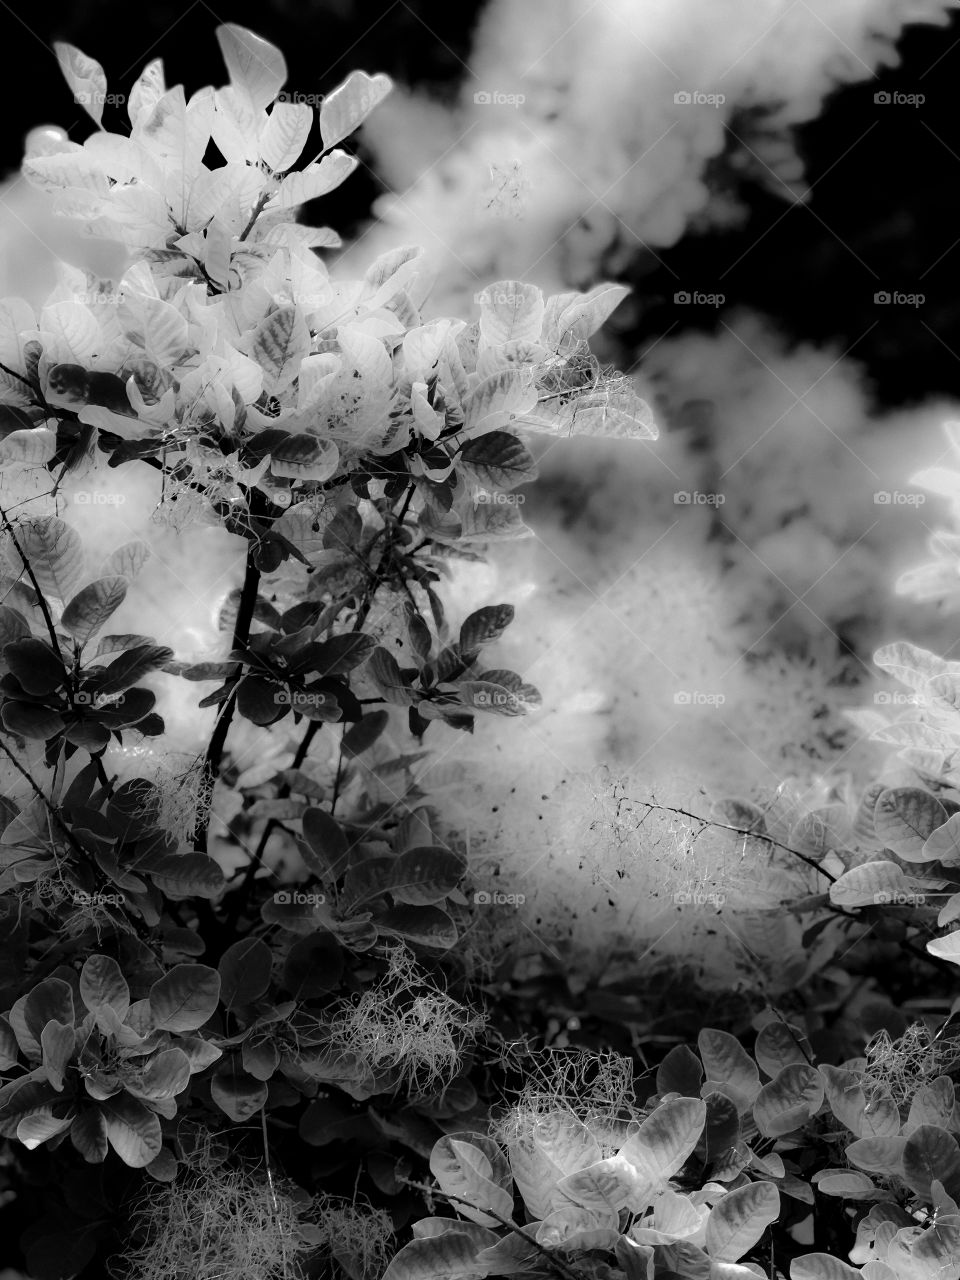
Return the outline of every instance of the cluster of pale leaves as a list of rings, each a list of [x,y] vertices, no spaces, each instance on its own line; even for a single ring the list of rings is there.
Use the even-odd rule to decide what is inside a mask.
[[[335,233],[296,222],[297,207],[338,187],[358,164],[356,158],[338,147],[392,88],[387,76],[353,72],[318,108],[322,149],[316,158],[294,171],[314,126],[314,107],[279,95],[287,71],[280,51],[247,30],[228,24],[217,31],[229,78],[226,88],[204,88],[187,98],[181,85],[167,90],[160,60],[148,64],[128,96],[129,136],[100,128],[80,146],[51,129],[38,131],[22,168],[27,179],[48,193],[57,212],[125,245],[130,259],[121,279],[104,282],[63,264],[58,286],[38,314],[21,298],[0,302],[0,399],[23,409],[32,403],[28,382],[38,380],[46,407],[73,409],[80,421],[128,441],[151,442],[205,485],[219,476],[221,499],[240,498],[239,485],[260,486],[278,506],[298,503],[297,488],[348,474],[360,458],[411,450],[409,471],[439,482],[450,478],[463,444],[510,424],[550,434],[580,433],[655,438],[650,411],[625,382],[594,369],[572,387],[567,372],[577,352],[628,292],[613,284],[547,298],[534,286],[506,280],[483,291],[477,321],[420,319],[429,287],[418,248],[403,246],[381,255],[359,280],[334,280],[316,250],[339,244]],[[56,447],[55,417],[0,440],[0,467],[37,468],[50,462]],[[59,60],[74,94],[100,125],[107,84],[101,66],[71,46],[58,45]],[[241,461],[241,442],[265,430],[274,432],[271,447]],[[119,399],[92,393],[91,375],[118,376]],[[226,162],[214,168],[206,163],[215,149]],[[453,502],[466,504],[465,482]],[[424,445],[442,444],[424,460]]]

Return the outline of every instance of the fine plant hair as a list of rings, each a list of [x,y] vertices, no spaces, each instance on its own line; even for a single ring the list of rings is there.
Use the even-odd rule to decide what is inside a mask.
[[[535,1130],[540,1121],[559,1112],[572,1114],[592,1131],[602,1146],[614,1149],[623,1138],[627,1125],[642,1113],[635,1096],[632,1059],[615,1052],[599,1052],[581,1049],[544,1048],[536,1051],[515,1053],[514,1067],[523,1072],[525,1080],[514,1102],[491,1122],[491,1136],[507,1144],[521,1140]]]
[[[868,1076],[882,1088],[888,1089],[901,1108],[907,1106],[920,1088],[941,1076],[954,1074],[960,1066],[960,1043],[956,1038],[936,1035],[923,1022],[918,1021],[910,1024],[900,1036],[894,1038],[884,1029],[877,1032],[866,1045],[865,1052]]]
[[[324,1262],[334,1280],[379,1280],[390,1257],[390,1248],[395,1232],[389,1214],[383,1209],[374,1208],[362,1197],[350,1199],[322,1193],[315,1201],[315,1225],[312,1234],[317,1257]]]
[[[459,1071],[464,1051],[477,1039],[485,1024],[485,1017],[452,998],[437,985],[437,979],[420,969],[408,947],[396,946],[388,952],[388,971],[380,980],[366,987],[356,999],[344,998],[331,1009],[324,1025],[332,1049],[363,1061],[375,1075],[394,1074],[397,1088],[414,1096],[430,1094],[449,1084]]]
[[[216,1162],[209,1158],[209,1143],[205,1156],[202,1150],[182,1169],[176,1181],[162,1188],[149,1187],[133,1214],[129,1240],[122,1259],[115,1259],[110,1273],[118,1280],[182,1280],[186,1276],[200,1280],[299,1280],[304,1274],[301,1261],[313,1249],[312,1234],[302,1232],[305,1216],[302,1194],[296,1200],[279,1180],[270,1180],[253,1169],[234,1162]]]

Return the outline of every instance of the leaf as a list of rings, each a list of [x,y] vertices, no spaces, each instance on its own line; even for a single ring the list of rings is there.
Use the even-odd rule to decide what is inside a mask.
[[[954,813],[944,824],[933,831],[927,839],[922,849],[923,861],[938,861],[945,865],[960,865],[960,813]]]
[[[387,887],[396,901],[415,905],[426,905],[439,902],[455,890],[467,869],[466,858],[451,850],[434,846],[415,848],[404,852],[392,863],[391,874]]]
[[[125,599],[129,584],[126,577],[115,576],[98,578],[86,586],[66,604],[61,620],[61,626],[72,635],[79,644],[83,645],[98,631]]]
[[[913,862],[924,862],[923,847],[931,834],[946,823],[949,815],[938,800],[928,791],[915,787],[887,788],[880,795],[875,806],[874,819],[877,836],[885,846],[906,860]]]
[[[97,691],[101,694],[108,695],[123,692],[131,688],[145,675],[163,666],[173,658],[173,651],[168,648],[149,643],[128,648],[95,675]],[[102,640],[98,646],[98,652],[103,643]]]
[[[773,1182],[756,1182],[729,1192],[712,1210],[708,1219],[704,1246],[712,1259],[723,1262],[736,1262],[758,1241],[766,1228],[776,1221],[780,1212],[779,1191]]]
[[[538,393],[530,373],[527,369],[518,370],[510,368],[482,379],[466,398],[463,407],[464,415],[463,436],[468,439],[473,439],[503,427],[511,418],[531,411],[537,405]]]
[[[99,576],[104,577],[119,575],[132,581],[136,577],[151,554],[150,546],[142,540],[133,540],[123,545],[107,556],[100,568]]]
[[[302,1000],[314,998],[336,989],[342,976],[344,967],[344,953],[336,939],[329,932],[319,931],[295,941],[287,955],[283,972],[283,986],[293,999]]]
[[[703,1069],[699,1059],[686,1045],[675,1045],[665,1056],[657,1069],[656,1086],[658,1094],[677,1093],[693,1098],[699,1098],[703,1076]]]
[[[268,1086],[242,1069],[235,1054],[219,1065],[211,1078],[210,1085],[212,1099],[230,1119],[237,1123],[243,1123],[262,1109],[268,1099]]]
[[[559,295],[568,301],[556,311],[555,327],[550,335],[550,344],[556,349],[585,341],[600,327],[630,292],[628,287],[603,282],[585,294]],[[548,342],[549,317],[550,307],[548,302],[548,313],[545,317],[543,329],[543,342]]]
[[[346,870],[349,845],[345,832],[337,820],[323,810],[312,807],[303,814],[303,832],[306,849],[301,846],[301,853],[309,868],[322,879],[339,879]]]
[[[272,474],[278,477],[299,480],[325,481],[336,472],[340,458],[339,449],[333,441],[306,434],[293,434],[272,450],[270,456],[270,467]]]
[[[485,344],[497,346],[512,341],[535,341],[540,338],[545,306],[542,291],[534,285],[508,279],[486,286],[481,293],[480,335]]]
[[[444,1192],[457,1197],[456,1208],[472,1221],[483,1226],[498,1225],[497,1218],[483,1210],[491,1209],[502,1218],[511,1217],[513,1200],[509,1167],[506,1157],[491,1139],[472,1133],[453,1133],[440,1138],[435,1144],[430,1157],[430,1170]]]
[[[376,639],[357,630],[332,637],[319,647],[311,665],[312,670],[324,677],[348,673],[366,661],[376,647]]]
[[[106,1157],[109,1149],[105,1117],[98,1107],[89,1107],[73,1120],[70,1131],[71,1143],[88,1163],[101,1164]]]
[[[450,1230],[441,1235],[410,1241],[396,1254],[383,1274],[381,1280],[474,1280],[485,1273],[485,1269],[478,1261],[479,1246],[466,1231]],[[496,1243],[496,1237],[492,1236],[487,1248]]]
[[[155,1027],[174,1032],[195,1030],[204,1025],[216,1010],[220,992],[220,975],[216,970],[203,965],[180,964],[176,966],[151,986],[148,999]]]
[[[313,121],[312,107],[306,103],[290,103],[278,101],[273,104],[266,126],[260,136],[259,147],[261,160],[275,173],[284,172],[297,162],[306,143]]]
[[[447,913],[435,906],[414,906],[403,904],[379,912],[373,920],[379,932],[394,935],[427,946],[448,949],[456,943],[458,936],[456,925]]]
[[[596,1138],[584,1124],[569,1112],[557,1111],[538,1118],[525,1136],[509,1144],[510,1164],[517,1187],[532,1218],[543,1220],[556,1208],[570,1203],[556,1187],[561,1179],[601,1160],[602,1153]]]
[[[930,939],[926,944],[927,951],[932,955],[941,959],[960,965],[960,929],[943,937]],[[6,724],[6,716],[3,720]]]
[[[790,1280],[861,1280],[861,1270],[831,1255],[823,1253],[810,1253],[793,1259],[790,1264]]]
[[[104,955],[94,955],[87,958],[83,965],[79,979],[79,992],[84,1004],[89,1011],[94,1012],[105,1005],[114,1011],[121,1021],[125,1018],[130,1006],[130,990],[118,963],[111,957]]]
[[[236,1005],[249,1004],[261,998],[269,988],[272,971],[272,955],[265,943],[259,938],[248,937],[234,943],[223,953],[218,964],[220,979],[220,999],[227,1010]]]
[[[902,1154],[903,1178],[916,1194],[929,1201],[931,1190],[931,1183],[934,1179],[942,1183],[949,1195],[956,1196],[960,1190],[960,1149],[954,1136],[938,1126],[925,1124],[918,1127],[907,1138]]]
[[[664,1182],[677,1173],[693,1151],[703,1131],[707,1113],[706,1104],[702,1099],[680,1098],[662,1102],[640,1125],[635,1133],[623,1144],[618,1154],[636,1168],[644,1178],[655,1184]]]
[[[896,901],[898,896],[906,892],[907,882],[900,866],[888,860],[878,860],[859,865],[842,874],[830,887],[829,893],[830,901],[839,907],[851,908],[881,904]]]
[[[23,1005],[23,1017],[26,1028],[39,1046],[44,1027],[52,1020],[73,1027],[75,1020],[75,1011],[71,986],[60,978],[49,977],[34,986],[25,997]],[[13,1021],[11,1012],[11,1021],[16,1032],[17,1028]]]
[[[145,1168],[159,1153],[162,1146],[162,1136],[158,1116],[141,1102],[128,1094],[122,1093],[100,1103],[109,1143],[124,1162],[131,1168]]]
[[[404,681],[397,661],[389,651],[381,646],[377,646],[371,655],[367,667],[367,673],[387,702],[397,705],[410,705],[414,699],[411,691]]]
[[[852,1071],[823,1064],[818,1068],[824,1080],[826,1099],[835,1117],[856,1136],[861,1136],[861,1128],[866,1105],[866,1098],[858,1076]]]
[[[780,1137],[800,1127],[820,1110],[824,1096],[823,1081],[816,1069],[806,1063],[793,1063],[784,1067],[772,1081],[762,1087],[754,1102],[753,1115],[758,1128],[765,1137]]]
[[[515,613],[514,607],[508,603],[484,607],[470,614],[462,624],[459,635],[459,648],[467,665],[482,646],[499,638],[514,619]]]
[[[754,1047],[754,1055],[762,1071],[771,1078],[775,1078],[783,1068],[794,1063],[805,1064],[813,1060],[813,1053],[805,1036],[799,1028],[776,1020],[768,1023],[759,1031]]]
[[[42,1053],[42,1064],[51,1086],[59,1092],[63,1089],[65,1071],[76,1050],[76,1040],[73,1026],[52,1020],[43,1029],[40,1039]]]
[[[327,194],[341,185],[357,166],[358,158],[340,150],[333,150],[318,163],[311,163],[302,170],[290,173],[282,179],[277,191],[266,204],[268,210],[273,208],[290,209]]]
[[[277,96],[287,77],[287,68],[282,53],[274,45],[248,29],[233,23],[225,23],[218,26],[215,32],[231,85],[243,92],[256,110],[265,109]]]
[[[7,666],[26,693],[39,696],[47,695],[65,684],[67,676],[63,663],[47,642],[28,636],[4,645],[3,657]]]
[[[706,1079],[703,1089],[723,1085],[722,1091],[732,1097],[742,1113],[751,1106],[760,1089],[759,1073],[756,1065],[735,1037],[726,1032],[705,1027],[698,1035],[698,1048],[703,1061]]]
[[[319,120],[323,147],[326,152],[355,131],[366,118],[386,97],[392,89],[393,83],[389,76],[381,73],[370,76],[365,72],[357,70],[350,73],[344,81],[324,99],[319,111]]]
[[[68,42],[54,41],[53,48],[62,72],[76,102],[83,107],[96,123],[100,126],[107,92],[107,80],[101,65]]]
[[[537,465],[531,453],[519,438],[509,432],[494,430],[476,439],[467,441],[460,453],[461,462],[466,463],[482,483],[496,490],[511,490],[520,484],[535,480],[538,474]]]
[[[279,394],[291,384],[297,375],[300,362],[310,349],[310,334],[302,313],[295,304],[287,304],[274,311],[261,322],[250,339],[252,356],[264,371],[266,388],[274,394]]]
[[[344,756],[353,757],[361,755],[373,745],[381,737],[389,722],[389,713],[384,709],[367,713],[344,733],[341,743],[341,748]]]
[[[635,1192],[635,1178],[630,1175],[630,1171],[615,1159],[605,1159],[567,1176],[558,1183],[558,1189],[582,1207],[595,1211],[618,1211],[626,1206]]]
[[[139,1096],[152,1101],[162,1101],[174,1098],[184,1091],[189,1084],[191,1073],[190,1061],[186,1053],[178,1047],[171,1047],[151,1056],[142,1071],[133,1092]]]
[[[907,1137],[896,1135],[883,1137],[871,1137],[858,1139],[846,1146],[845,1153],[847,1158],[861,1169],[869,1173],[876,1173],[889,1176],[902,1174],[902,1159]]]
[[[16,528],[16,542],[32,569],[41,591],[64,601],[70,599],[79,584],[83,571],[84,558],[82,541],[77,531],[57,517],[46,517],[20,523]],[[27,569],[15,547],[11,546],[7,556],[19,577]]]
[[[52,1107],[47,1107],[23,1118],[17,1126],[16,1136],[28,1150],[34,1150],[42,1144],[70,1127],[74,1118],[73,1110],[64,1117],[55,1117]]]
[[[33,467],[45,466],[55,455],[57,446],[56,433],[43,425],[10,432],[0,441],[0,468],[15,464]]]
[[[28,739],[47,741],[64,730],[65,723],[62,717],[53,711],[38,705],[8,701],[0,708],[0,718],[6,730]]]

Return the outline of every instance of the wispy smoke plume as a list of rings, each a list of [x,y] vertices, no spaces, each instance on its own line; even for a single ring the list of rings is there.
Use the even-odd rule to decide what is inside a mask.
[[[739,210],[710,183],[710,163],[724,156],[731,174],[744,172],[788,199],[803,197],[803,171],[791,138],[793,127],[817,117],[829,92],[898,62],[894,44],[908,22],[944,23],[951,0],[820,0],[744,5],[735,0],[604,0],[598,5],[582,0],[491,0],[481,19],[457,104],[453,110],[416,94],[400,94],[365,127],[375,166],[392,191],[374,206],[381,223],[348,254],[364,262],[389,243],[424,243],[440,282],[432,304],[440,313],[490,279],[525,278],[551,289],[595,280],[632,256],[675,244],[690,226],[723,223],[739,217]]]

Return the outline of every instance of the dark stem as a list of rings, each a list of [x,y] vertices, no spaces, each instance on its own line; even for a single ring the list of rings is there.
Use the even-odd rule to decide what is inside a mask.
[[[256,542],[251,540],[247,552],[244,578],[233,635],[233,649],[245,648],[248,642],[259,589],[261,576],[255,562]],[[211,781],[215,781],[218,775],[229,729],[235,709],[239,683],[242,677],[243,664],[238,662],[232,680],[232,687],[220,709],[219,715],[205,755],[203,766],[204,773]],[[206,852],[209,821],[209,811],[205,809],[194,834],[195,851]]]

